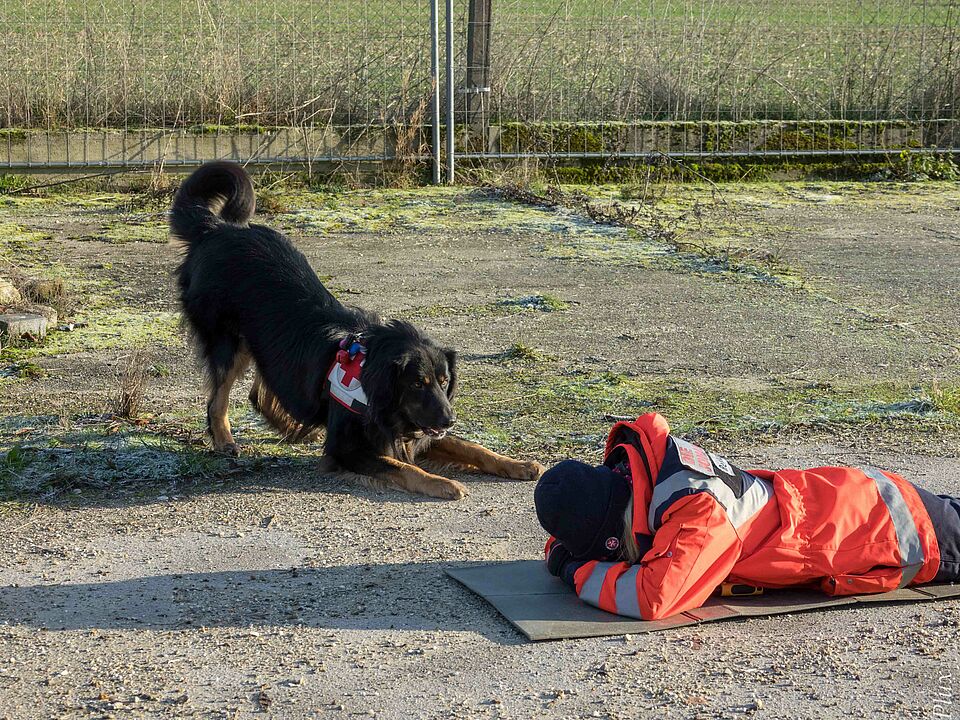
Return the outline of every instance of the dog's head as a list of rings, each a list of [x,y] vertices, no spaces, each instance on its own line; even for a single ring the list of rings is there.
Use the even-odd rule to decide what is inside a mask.
[[[368,353],[363,372],[363,387],[368,398],[370,417],[376,422],[394,429],[404,436],[442,437],[455,422],[456,416],[451,404],[457,385],[456,353],[452,349],[440,347],[411,324],[400,321],[392,321],[369,332]]]

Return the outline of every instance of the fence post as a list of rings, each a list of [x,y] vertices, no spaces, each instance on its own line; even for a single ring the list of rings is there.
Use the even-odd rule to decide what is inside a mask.
[[[446,120],[447,172],[447,184],[454,184],[455,160],[454,93],[454,60],[453,37],[453,0],[446,0]]]
[[[489,91],[490,43],[492,0],[470,0],[467,33],[466,80],[464,90],[464,98],[465,120],[467,124],[473,124],[475,112],[482,107],[482,94]]]
[[[440,184],[440,96],[439,73],[439,16],[438,8],[439,0],[431,0],[430,4],[431,16],[431,67],[432,99],[431,103],[432,117],[432,184]]]

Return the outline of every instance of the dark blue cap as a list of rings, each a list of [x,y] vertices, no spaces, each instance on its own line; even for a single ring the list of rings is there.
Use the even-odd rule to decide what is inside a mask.
[[[534,491],[534,499],[538,519],[545,530],[564,544],[575,559],[607,559],[619,556],[624,529],[624,514],[632,494],[628,479],[606,466],[595,467],[575,460],[565,460],[543,474]]]

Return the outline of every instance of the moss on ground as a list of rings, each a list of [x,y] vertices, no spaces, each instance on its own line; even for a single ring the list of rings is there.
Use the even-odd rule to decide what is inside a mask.
[[[7,367],[26,363],[33,358],[101,350],[156,346],[179,346],[183,344],[179,313],[147,310],[123,300],[121,288],[111,281],[85,274],[55,258],[55,248],[49,243],[51,236],[45,232],[32,231],[18,224],[0,223],[0,269],[5,265],[32,277],[61,280],[65,286],[68,304],[73,308],[68,317],[60,317],[60,323],[72,323],[74,330],[51,330],[41,342],[3,347],[0,351],[0,362]]]
[[[52,331],[39,343],[7,347],[0,350],[0,363],[21,363],[31,358],[104,350],[159,346],[167,347],[182,346],[184,341],[180,329],[180,314],[170,312],[150,312],[138,311],[128,305],[115,308],[80,309],[71,319],[75,327],[72,331]]]
[[[18,264],[22,261],[36,259],[41,250],[39,243],[50,238],[49,233],[31,230],[19,224],[13,223],[0,223],[0,260],[4,260],[12,264]]]
[[[168,243],[170,236],[169,227],[167,222],[147,220],[128,220],[108,223],[101,226],[100,230],[94,234],[83,236],[77,239],[84,240],[106,242],[112,244],[124,244],[134,242],[148,242],[162,244]]]
[[[334,232],[381,233],[395,233],[413,230],[427,232],[459,232],[495,229],[501,231],[523,233],[570,232],[587,229],[589,224],[576,217],[568,218],[547,211],[522,207],[512,203],[488,198],[481,192],[462,188],[433,187],[411,190],[375,190],[331,192],[294,191],[276,195],[274,202],[297,210],[276,215],[275,220],[286,228],[307,234],[321,234]]]
[[[541,312],[545,313],[560,312],[569,309],[569,303],[555,296],[548,294],[534,294],[525,296],[505,298],[484,304],[464,305],[455,306],[440,304],[413,309],[408,314],[413,317],[427,317],[476,316],[504,316],[526,312]]]
[[[778,382],[750,384],[731,380],[692,380],[685,378],[644,378],[611,373],[560,373],[538,356],[536,363],[506,364],[496,369],[487,368],[464,384],[465,389],[458,401],[458,415],[472,438],[492,443],[500,450],[514,452],[542,446],[551,457],[588,456],[596,458],[614,417],[633,417],[649,411],[663,412],[678,433],[708,442],[718,441],[736,446],[812,434],[855,437],[871,432],[890,435],[899,433],[960,438],[960,388],[940,389],[930,385],[911,386],[883,383],[852,385]]]
[[[23,380],[38,380],[46,376],[48,372],[35,363],[28,361],[21,361],[0,368],[0,378],[5,379],[13,378]]]
[[[12,416],[0,420],[0,503],[66,494],[88,497],[154,497],[159,493],[183,492],[198,484],[227,480],[238,476],[255,477],[292,464],[314,466],[322,451],[320,444],[296,445],[281,443],[277,437],[249,407],[234,405],[231,412],[234,422],[234,433],[244,448],[244,455],[238,460],[209,451],[204,436],[204,421],[201,413],[175,413],[139,418],[135,423],[122,421],[108,415],[26,417]]]

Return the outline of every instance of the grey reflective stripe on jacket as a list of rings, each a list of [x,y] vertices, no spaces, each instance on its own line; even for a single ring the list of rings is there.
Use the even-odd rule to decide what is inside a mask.
[[[599,599],[603,583],[607,571],[616,563],[604,562],[598,562],[593,569],[591,575],[584,583],[579,594],[581,599],[595,606],[599,607]]]
[[[616,602],[618,614],[635,618],[642,619],[639,606],[637,585],[638,573],[641,567],[639,564],[635,564],[618,578],[616,582]]]
[[[637,584],[638,574],[642,565],[634,564],[617,579],[615,591],[616,612],[621,615],[642,619],[639,606]],[[579,594],[580,598],[590,604],[600,608],[600,595],[604,581],[609,570],[620,563],[598,562],[594,567],[590,576],[584,583]]]
[[[872,467],[862,467],[862,471],[876,482],[881,497],[886,505],[894,526],[901,558],[902,576],[899,587],[903,588],[911,582],[923,566],[925,556],[914,518],[898,486],[879,469]]]
[[[690,495],[694,492],[705,491],[711,494],[722,506],[734,528],[738,529],[761,510],[771,498],[773,494],[772,486],[767,482],[744,471],[744,492],[738,499],[731,488],[721,479],[715,476],[705,476],[699,473],[684,469],[657,483],[654,487],[648,514],[648,525],[654,531],[659,528],[658,517],[662,518],[663,511],[680,496]]]

